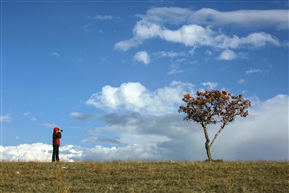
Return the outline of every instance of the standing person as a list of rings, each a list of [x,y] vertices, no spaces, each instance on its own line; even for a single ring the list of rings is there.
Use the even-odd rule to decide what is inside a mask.
[[[53,130],[52,139],[53,151],[52,158],[52,162],[56,162],[55,161],[59,162],[59,152],[60,140],[62,136],[61,134],[62,130],[61,130],[57,127],[56,126]]]

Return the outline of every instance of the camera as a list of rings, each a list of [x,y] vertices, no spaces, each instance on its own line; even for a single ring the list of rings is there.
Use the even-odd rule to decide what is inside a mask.
[[[59,132],[63,132],[64,131],[59,129]]]

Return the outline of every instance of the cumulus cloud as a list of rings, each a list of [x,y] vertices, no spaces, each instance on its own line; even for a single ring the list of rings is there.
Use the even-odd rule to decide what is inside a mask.
[[[148,96],[149,94],[146,90],[144,86],[143,86],[139,83],[132,83],[128,82],[130,83],[125,83],[120,86],[119,88],[113,87],[112,87],[108,85],[102,88],[102,92],[94,94],[93,94],[87,102],[87,104],[92,105],[96,107],[101,109],[116,110],[121,106],[125,105],[125,109],[136,111],[138,111],[146,105],[146,100],[141,100],[144,98]]]
[[[48,144],[38,143],[35,143],[31,144],[22,144],[15,146],[0,146],[1,160],[2,161],[35,161],[50,162],[52,157],[52,146]],[[60,149],[62,153],[61,157],[62,161],[74,161],[77,157],[82,155],[82,151],[78,151],[80,150],[78,148],[71,145],[66,146],[60,147]]]
[[[149,54],[145,51],[139,51],[141,52],[137,52],[134,57],[135,60],[139,62],[142,62],[146,65],[150,63],[150,58]]]
[[[179,29],[175,30],[163,29],[161,34],[160,32],[160,38],[169,42],[179,43],[183,44],[187,46],[198,46],[200,45],[205,46],[209,46],[213,43],[213,38],[211,37],[213,33],[210,28],[204,28],[198,25],[184,25]]]
[[[87,102],[88,105],[92,105],[100,109],[106,110],[109,112],[116,112],[121,109],[130,112],[140,112],[150,114],[157,114],[172,113],[176,111],[176,106],[182,98],[185,93],[189,93],[193,92],[194,85],[188,83],[184,83],[173,81],[170,86],[153,91],[153,92],[147,89],[141,84],[137,82],[132,82],[124,83],[118,87],[113,87],[108,85],[103,87],[101,92],[94,93]]]
[[[1,160],[2,161],[46,161],[51,160],[51,154],[49,154],[49,150],[51,149],[51,145],[44,144],[40,143],[35,143],[37,144],[21,144],[17,146],[0,146]]]

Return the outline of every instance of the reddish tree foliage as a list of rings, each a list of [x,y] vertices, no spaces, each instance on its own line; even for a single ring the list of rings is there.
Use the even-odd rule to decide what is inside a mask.
[[[208,159],[210,162],[212,159],[210,149],[217,137],[227,124],[233,121],[236,116],[246,117],[248,114],[248,108],[252,105],[250,101],[244,99],[242,94],[235,96],[230,93],[226,91],[211,90],[209,91],[201,92],[197,92],[195,98],[189,94],[185,94],[182,100],[188,105],[184,106],[180,106],[179,111],[187,114],[184,120],[198,122],[203,128],[206,140],[205,146],[206,148]],[[207,130],[207,125],[212,124],[216,124],[220,123],[221,127],[211,142],[210,141]]]

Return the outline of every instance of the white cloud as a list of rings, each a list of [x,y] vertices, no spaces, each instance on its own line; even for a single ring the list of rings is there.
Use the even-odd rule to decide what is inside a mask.
[[[211,36],[212,36],[212,31],[208,28],[204,28],[200,26],[196,25],[185,25],[180,28],[181,29],[175,30],[170,30],[166,29],[162,30],[162,33],[160,33],[160,38],[169,42],[179,43],[183,44],[187,46],[199,46],[197,45],[209,46],[212,44],[213,40]]]
[[[133,34],[137,37],[139,37],[144,40],[147,39],[153,38],[157,36],[159,36],[162,31],[162,27],[157,24],[145,21],[146,20],[142,20],[138,22],[137,23],[133,30]]]
[[[141,16],[142,19],[158,23],[169,23],[177,25],[175,24],[185,23],[189,18],[192,13],[193,13],[192,10],[188,9],[189,8],[170,7],[156,7],[148,10],[146,14]]]
[[[240,84],[244,83],[246,81],[243,79],[241,79],[237,82]]]
[[[277,38],[269,34],[263,33],[265,32],[261,32],[259,33],[253,33],[247,36],[248,37],[241,38],[240,43],[241,44],[246,44],[251,45],[257,48],[262,47],[263,47],[268,43],[270,43],[277,46],[280,46],[280,44]]]
[[[58,127],[56,124],[46,123],[44,123],[41,125],[47,128],[51,128]]]
[[[288,29],[288,10],[238,10],[236,11],[222,12],[211,9],[205,8],[197,11],[193,13],[193,17],[190,18],[192,22],[196,22],[202,24],[209,24],[221,26],[224,25],[229,25],[233,24],[246,27],[265,28],[271,28],[271,27],[279,29]]]
[[[247,70],[246,73],[247,74],[255,74],[262,73],[262,70],[260,69],[249,69],[251,70]]]
[[[30,112],[25,112],[27,113],[23,113],[23,116],[28,116],[32,113]]]
[[[194,11],[187,8],[167,7],[162,7],[158,8],[152,8],[147,11],[146,15],[140,15],[141,20],[137,22],[133,30],[133,37],[129,39],[121,41],[115,44],[115,49],[126,51],[132,48],[140,45],[146,40],[154,38],[159,38],[165,41],[170,42],[179,43],[189,47],[202,46],[207,46],[215,48],[228,49],[236,49],[242,47],[248,47],[261,48],[268,44],[278,46],[282,45],[277,38],[264,32],[254,32],[243,37],[236,35],[230,36],[222,33],[222,30],[215,28],[227,25],[233,25],[238,26],[244,29],[244,27],[256,30],[266,28],[288,29],[288,10],[240,10],[228,12],[222,12],[215,10],[206,8]],[[173,24],[173,29],[170,29],[172,25],[165,25],[167,24]]]
[[[70,113],[70,117],[71,117],[75,119],[82,120],[88,120],[92,119],[97,118],[97,116],[88,114],[85,114],[77,112],[72,112]]]
[[[24,117],[28,117],[29,118],[34,122],[38,121],[39,120],[35,117],[31,115],[31,112],[27,112],[23,114]]]
[[[166,51],[162,51],[157,54],[162,57],[174,58],[182,56],[185,56],[185,53],[181,52],[179,53],[171,51],[167,52]]]
[[[208,50],[207,49],[205,53],[209,56],[212,56],[213,55],[212,51]]]
[[[114,48],[117,49],[121,50],[126,51],[133,47],[135,47],[141,44],[144,40],[156,37],[161,31],[160,26],[156,24],[144,21],[138,21],[136,25],[133,30],[134,37],[128,40],[121,41],[115,44]]]
[[[88,103],[86,104],[93,105],[98,108],[112,110],[116,110],[120,107],[123,106],[128,110],[139,111],[140,109],[145,107],[146,103],[146,97],[148,97],[149,93],[147,93],[145,87],[143,86],[139,83],[132,83],[128,82],[130,83],[126,83],[122,84],[119,88],[112,87],[108,85],[102,88],[102,92],[97,93],[92,95],[90,99],[86,102]]]
[[[146,89],[144,86],[137,82],[132,82],[124,83],[118,87],[112,87],[108,85],[103,87],[101,92],[93,94],[87,102],[88,105],[92,105],[97,108],[109,111],[121,111],[121,109],[131,112],[138,112],[156,114],[170,113],[170,112],[174,113],[176,110],[176,105],[180,102],[182,98],[185,93],[192,93],[194,85],[188,83],[184,83],[173,81],[169,87],[162,88],[157,90],[153,92]]]
[[[173,64],[169,66],[171,67],[169,68],[171,68],[169,72],[166,74],[171,75],[181,73],[184,71],[180,70],[180,66],[177,64]]]
[[[190,23],[202,25],[222,26],[227,25],[235,25],[243,27],[266,28],[276,28],[281,30],[284,29],[288,29],[288,10],[240,10],[223,12],[208,8],[204,8],[196,11],[186,8],[170,7],[160,7],[149,9],[146,14],[142,16],[143,19],[158,23],[166,23],[175,24]]]
[[[22,144],[15,146],[0,146],[1,159],[0,160],[3,161],[36,161],[47,162],[51,162],[52,156],[52,146],[49,144],[38,143],[35,143],[31,144]],[[60,151],[61,151],[60,155],[61,161],[67,161],[69,162],[77,160],[83,155],[83,151],[82,148],[70,145],[66,145],[68,146],[60,146]]]
[[[141,52],[137,52],[134,57],[135,60],[139,62],[142,62],[146,65],[150,63],[150,58],[149,54],[145,51],[139,51]]]
[[[0,122],[11,122],[12,120],[11,116],[8,114],[9,115],[7,115],[2,116],[1,114],[0,118]]]
[[[86,31],[89,32],[90,31],[90,27],[94,25],[93,24],[89,24],[91,23],[87,24],[82,28]]]
[[[35,143],[37,144],[21,144],[17,146],[0,146],[1,160],[2,161],[46,161],[50,160],[51,162],[51,155],[48,153],[51,148],[51,145],[44,144],[40,143]]]
[[[134,37],[128,40],[124,40],[119,42],[114,45],[114,49],[118,49],[124,51],[126,51],[134,47],[136,47],[141,44],[142,44],[142,39],[140,38]]]
[[[199,34],[203,34],[204,30],[202,27],[198,26],[195,25],[190,27],[186,27],[186,26],[179,30],[175,31],[165,29],[159,25],[157,24],[143,20],[138,22],[137,23],[133,30],[134,37],[130,39],[122,41],[119,42],[115,44],[115,48],[121,50],[125,51],[133,47],[135,47],[141,44],[145,40],[153,38],[158,37],[167,41],[170,41],[180,43],[184,43],[184,41],[188,39],[192,41],[196,40],[197,35],[194,35],[192,31],[191,36],[187,36],[188,30],[187,28],[192,28],[190,29],[196,32],[199,32]],[[192,42],[187,42],[188,45],[194,43]]]
[[[214,47],[224,49],[229,49],[227,48],[236,49],[242,47],[251,47],[258,48],[263,47],[267,44],[272,44],[276,46],[280,46],[281,44],[278,40],[278,39],[271,35],[263,32],[257,32],[259,33],[254,33],[247,35],[249,36],[239,38],[239,37],[235,35],[232,37],[222,34],[215,36],[213,44]]]
[[[237,58],[237,56],[233,51],[229,50],[225,49],[227,50],[225,50],[221,53],[219,57],[216,58],[219,60],[232,60]]]
[[[53,52],[52,55],[58,58],[62,57],[56,52]]]
[[[218,83],[208,82],[202,83],[203,86],[208,86],[209,88],[209,90],[215,89],[218,85]]]
[[[93,17],[93,19],[100,20],[111,20],[114,18],[110,15],[97,15]]]
[[[209,46],[214,48],[229,49],[227,48],[236,49],[242,47],[253,47],[258,48],[263,47],[268,44],[272,44],[276,46],[280,46],[281,44],[277,38],[269,34],[262,32],[256,32],[244,37],[239,37],[236,35],[230,37],[226,35],[219,32],[215,32],[209,27],[205,28],[201,26],[193,24],[181,26],[179,29],[173,30],[168,29],[157,24],[152,23],[147,21],[141,21],[143,22],[138,22],[134,29],[134,36],[130,39],[119,42],[115,44],[115,48],[121,50],[125,51],[133,47],[135,47],[143,43],[143,41],[153,38],[159,37],[159,38],[168,42],[179,43],[189,47],[202,46]]]

